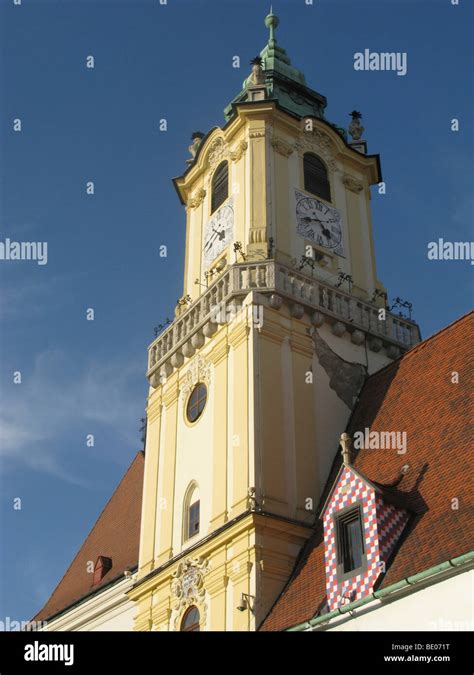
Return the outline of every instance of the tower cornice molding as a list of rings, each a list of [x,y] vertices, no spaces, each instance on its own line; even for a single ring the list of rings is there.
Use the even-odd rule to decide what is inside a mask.
[[[314,133],[315,130],[326,136],[334,146],[334,157],[344,157],[344,161],[358,170],[365,172],[371,185],[382,181],[378,155],[366,155],[358,152],[349,146],[337,131],[326,121],[317,117],[308,116],[302,119],[294,118],[280,108],[274,100],[269,100],[256,103],[236,103],[236,113],[224,127],[215,127],[203,141],[194,161],[184,174],[172,180],[183,204],[187,205],[190,197],[189,192],[199,178],[209,167],[208,157],[209,153],[218,139],[226,146],[228,155],[236,152],[238,159],[231,161],[239,161],[241,155],[233,143],[238,145],[240,141],[234,140],[247,125],[250,129],[248,137],[252,140],[255,133],[263,133],[252,129],[252,123],[259,121],[265,128],[270,124],[275,128],[286,131],[294,136],[296,146],[303,134]],[[313,132],[305,132],[303,126],[306,119],[311,119],[313,124]]]
[[[235,349],[241,344],[246,341],[250,332],[250,327],[244,323],[240,323],[229,332],[228,341],[232,348]]]
[[[229,352],[230,347],[226,339],[222,339],[222,340],[215,344],[212,350],[208,356],[209,361],[215,366],[219,365],[227,356]]]
[[[174,404],[177,401],[179,394],[178,382],[177,373],[174,373],[172,377],[168,380],[167,385],[163,393],[163,404],[168,408]]]
[[[147,416],[150,423],[157,419],[161,416],[163,407],[162,403],[161,398],[156,399],[158,400],[152,402],[147,409]]]

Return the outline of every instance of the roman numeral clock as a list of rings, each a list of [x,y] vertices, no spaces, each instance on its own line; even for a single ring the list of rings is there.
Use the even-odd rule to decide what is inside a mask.
[[[342,220],[340,212],[335,208],[329,206],[317,198],[309,196],[295,189],[295,197],[296,229],[299,236],[344,257],[344,245],[342,229]]]
[[[234,210],[233,197],[230,197],[215,213],[205,226],[204,235],[203,257],[204,261],[204,268],[208,268],[213,261],[224,251],[232,240],[234,235]]]

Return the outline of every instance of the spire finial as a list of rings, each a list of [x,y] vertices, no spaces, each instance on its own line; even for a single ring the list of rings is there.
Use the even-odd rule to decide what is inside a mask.
[[[351,439],[350,435],[345,432],[340,436],[340,444],[342,448],[342,452],[341,453],[343,458],[343,462],[346,466],[350,464],[350,449]]]
[[[273,7],[271,6],[269,14],[265,18],[265,23],[266,27],[270,29],[269,42],[269,46],[274,46],[276,42],[275,34],[275,30],[279,24],[279,19],[273,12]]]

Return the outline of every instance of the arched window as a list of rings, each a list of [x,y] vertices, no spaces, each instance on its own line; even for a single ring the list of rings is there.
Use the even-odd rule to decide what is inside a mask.
[[[185,498],[184,503],[183,541],[185,541],[198,534],[200,529],[200,500],[199,489],[196,483],[193,481],[188,488]]]
[[[195,606],[191,606],[186,612],[182,620],[181,625],[181,631],[186,632],[200,632],[200,614],[198,608]]]
[[[227,161],[223,161],[217,168],[212,179],[211,214],[227,199],[229,193],[228,186],[228,165]]]
[[[304,189],[309,192],[326,200],[331,202],[330,185],[326,167],[322,161],[315,155],[311,153],[305,153],[303,162],[304,166]]]

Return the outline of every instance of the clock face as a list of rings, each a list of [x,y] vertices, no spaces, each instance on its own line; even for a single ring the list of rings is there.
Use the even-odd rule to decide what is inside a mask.
[[[332,250],[339,255],[344,256],[344,250],[341,215],[337,209],[328,206],[315,197],[311,197],[295,190],[296,204],[297,233],[304,238],[312,241],[319,245]]]
[[[210,221],[205,225],[203,254],[204,258],[204,266],[208,267],[213,260],[226,248],[233,238],[234,232],[234,221],[233,196],[229,200],[214,213]]]

